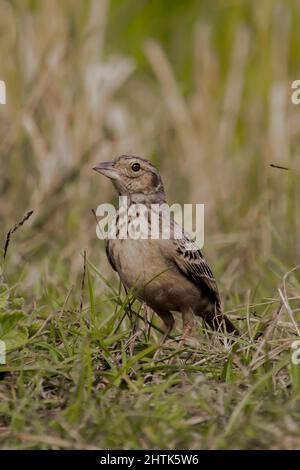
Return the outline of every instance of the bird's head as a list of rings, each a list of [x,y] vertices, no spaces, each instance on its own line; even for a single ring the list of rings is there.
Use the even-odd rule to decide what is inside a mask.
[[[105,162],[97,164],[93,169],[98,172],[111,179],[120,196],[128,196],[132,202],[139,203],[158,203],[165,202],[165,194],[161,178],[159,173],[155,166],[147,160],[133,156],[122,155],[113,161]]]

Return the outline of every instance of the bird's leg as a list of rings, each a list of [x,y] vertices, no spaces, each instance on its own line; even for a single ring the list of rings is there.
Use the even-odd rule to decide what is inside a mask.
[[[183,329],[182,334],[179,340],[178,347],[178,351],[183,346],[190,335],[193,327],[194,321],[194,316],[193,311],[190,310],[182,312],[183,325]],[[172,356],[167,364],[173,365],[176,361],[176,357],[177,355]]]
[[[158,360],[160,356],[161,352],[161,349],[163,345],[166,341],[174,326],[174,318],[172,314],[168,311],[156,311],[156,312],[160,317],[163,321],[165,325],[165,332],[161,340],[160,346],[156,351],[153,357],[154,360]]]
[[[183,325],[183,331],[181,337],[179,341],[179,347],[183,346],[183,345],[189,337],[192,331],[194,322],[194,316],[193,311],[189,310],[182,313]]]

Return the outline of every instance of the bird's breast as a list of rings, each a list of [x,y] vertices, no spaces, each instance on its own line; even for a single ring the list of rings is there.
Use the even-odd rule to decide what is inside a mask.
[[[156,241],[145,239],[140,239],[136,240],[130,239],[118,239],[110,241],[110,247],[117,270],[122,280],[128,288],[141,288],[160,276],[160,274],[170,269],[167,263],[161,256],[159,248]]]
[[[181,275],[172,263],[168,262],[168,241],[156,240],[133,240],[129,239],[123,240],[110,240],[110,250],[115,263],[116,268],[121,279],[125,286],[133,292],[135,296],[144,301],[154,309],[165,310],[182,310],[182,302],[189,297],[192,303],[198,302],[199,294],[198,289],[193,286],[190,281]]]

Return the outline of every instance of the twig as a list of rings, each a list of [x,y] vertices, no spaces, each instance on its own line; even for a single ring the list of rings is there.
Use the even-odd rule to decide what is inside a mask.
[[[279,165],[271,163],[270,166],[270,167],[284,170],[289,170],[289,168],[284,166]]]
[[[5,243],[4,247],[3,260],[5,260],[10,242],[11,235],[17,231],[31,216],[33,214],[33,210],[29,210],[22,219],[21,221],[16,224],[9,230],[7,234]]]
[[[83,272],[81,286],[81,291],[80,308],[80,314],[82,313],[84,297],[84,288],[85,284],[86,270],[86,250],[84,250],[84,255],[83,268]]]
[[[94,209],[92,207],[91,209],[92,214],[93,213],[96,223],[97,225],[98,223],[98,221],[96,213]]]

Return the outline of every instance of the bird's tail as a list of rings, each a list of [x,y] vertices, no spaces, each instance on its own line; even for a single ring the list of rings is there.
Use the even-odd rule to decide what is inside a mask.
[[[240,336],[240,332],[236,326],[233,323],[226,315],[221,312],[218,312],[214,315],[207,315],[204,319],[205,323],[211,328],[216,331],[217,331],[227,334],[225,333],[230,333],[236,335],[236,336]]]

